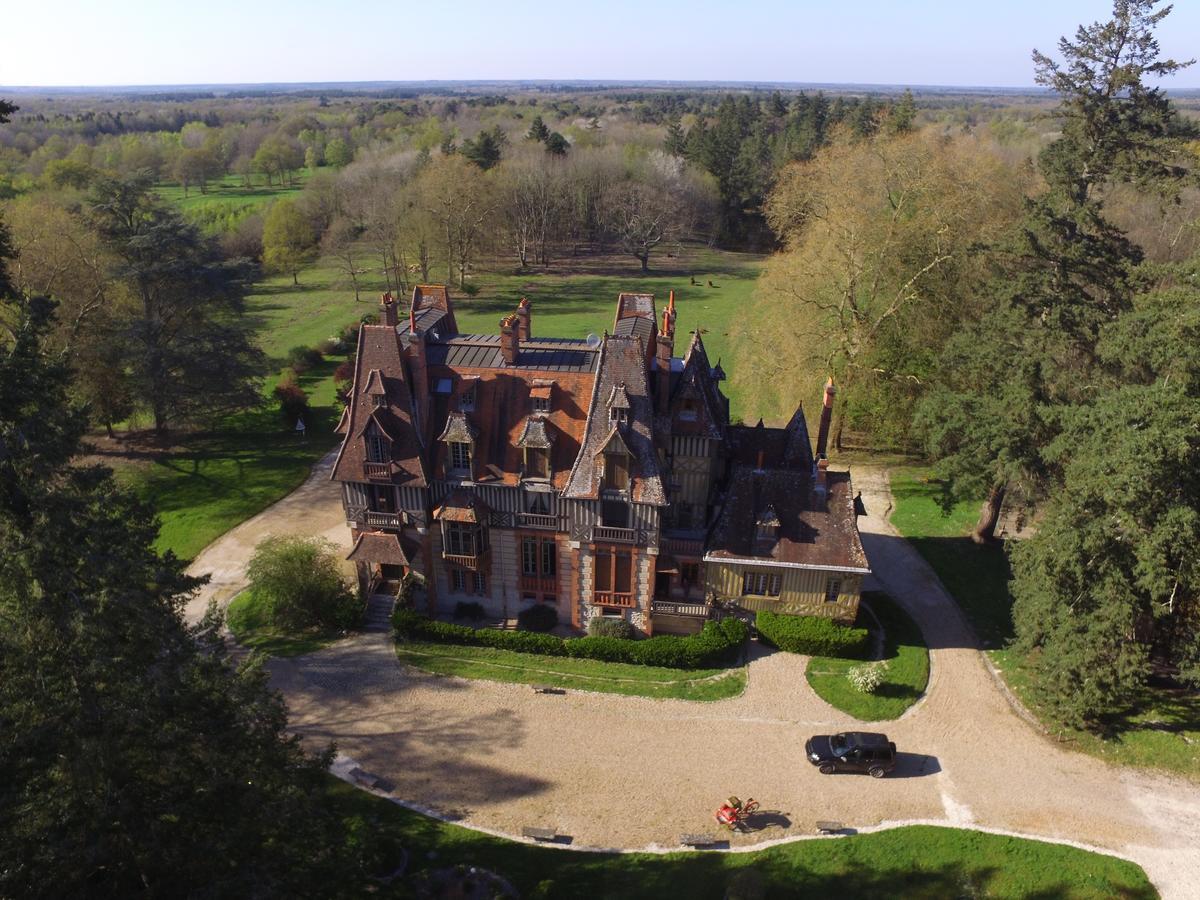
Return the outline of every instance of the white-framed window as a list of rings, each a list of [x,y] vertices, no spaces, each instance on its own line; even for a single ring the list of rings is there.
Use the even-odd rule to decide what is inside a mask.
[[[623,407],[614,407],[610,407],[610,421],[614,424],[625,424],[627,420],[628,410]]]
[[[839,578],[830,578],[827,582],[825,593],[825,602],[830,603],[836,603],[840,596],[842,589],[842,580]]]
[[[473,581],[474,593],[481,595],[486,594],[487,585],[486,582],[486,575],[482,572],[475,572]]]
[[[546,491],[525,491],[525,511],[531,513],[543,515],[549,515],[551,510],[550,499],[550,493]]]
[[[462,593],[466,592],[466,575],[463,569],[456,567],[451,567],[450,572],[450,578],[452,591]]]
[[[745,572],[743,576],[743,595],[769,596],[779,596],[781,579],[778,574],[758,572]]]
[[[373,408],[381,408],[387,406],[387,398],[385,394],[372,394],[371,399]]]
[[[451,463],[451,469],[469,471],[471,464],[471,448],[469,443],[463,442],[450,442],[449,446]]]
[[[475,385],[472,381],[466,388],[462,394],[460,400],[460,407],[462,411],[473,411],[475,407],[476,395]]]
[[[532,397],[532,411],[535,413],[540,413],[545,414],[550,412],[550,401],[549,397]]]

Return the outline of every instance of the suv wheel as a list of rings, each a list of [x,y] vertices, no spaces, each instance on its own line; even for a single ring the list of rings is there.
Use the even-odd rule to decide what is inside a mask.
[[[820,765],[818,770],[821,774],[826,775],[832,775],[835,771],[835,766],[830,763],[825,763]]]
[[[869,774],[874,778],[882,778],[886,773],[885,768],[878,766],[874,766],[869,769]]]

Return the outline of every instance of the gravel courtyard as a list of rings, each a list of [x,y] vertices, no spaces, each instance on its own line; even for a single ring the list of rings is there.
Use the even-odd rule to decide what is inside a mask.
[[[734,847],[812,834],[815,821],[830,818],[855,829],[916,821],[999,829],[1107,849],[1140,863],[1165,897],[1194,897],[1200,880],[1200,787],[1188,781],[1109,766],[1096,759],[1057,747],[1016,714],[973,643],[957,607],[925,563],[886,521],[892,505],[885,471],[864,468],[853,471],[870,515],[859,521],[875,577],[918,621],[932,650],[928,694],[901,719],[881,725],[902,751],[898,771],[882,781],[854,775],[820,776],[803,758],[803,742],[811,734],[862,726],[826,704],[806,686],[803,658],[755,649],[744,695],[713,704],[596,694],[537,695],[527,687],[429,675],[398,664],[387,633],[369,632],[338,643],[310,656],[270,662],[273,681],[288,701],[294,729],[315,745],[335,740],[340,753],[394,785],[393,797],[466,824],[518,835],[524,826],[556,827],[580,846],[603,848],[677,848],[680,833],[712,831],[711,811],[728,795],[753,796],[762,802],[761,831],[731,839]],[[241,570],[256,540],[269,533],[322,533],[344,545],[347,538],[337,493],[323,464],[299,491],[222,538],[197,559],[193,571],[216,571],[220,578],[205,593],[224,603],[241,587]],[[192,618],[204,610],[205,597],[188,606]]]

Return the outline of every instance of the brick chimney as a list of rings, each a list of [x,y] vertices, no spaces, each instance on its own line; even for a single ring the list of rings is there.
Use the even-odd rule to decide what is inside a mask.
[[[824,392],[824,401],[819,424],[816,452],[817,458],[825,458],[827,454],[827,445],[832,414],[835,391],[832,376],[827,381]]]
[[[390,291],[381,295],[381,316],[382,324],[393,327],[398,326],[398,314],[396,301]]]
[[[655,387],[657,410],[660,414],[667,414],[669,410],[670,376],[671,360],[673,353],[676,316],[673,290],[669,294],[668,307],[664,310],[661,330],[655,339],[656,360],[658,373]]]
[[[418,433],[428,420],[430,401],[425,342],[425,335],[418,331],[415,319],[415,312],[411,307],[408,328],[410,337],[406,350],[406,357],[408,361],[411,386],[418,420],[417,427]]]
[[[515,365],[518,356],[519,342],[517,330],[518,315],[510,314],[500,320],[500,344],[502,356],[506,365]]]
[[[516,315],[518,319],[518,338],[519,342],[528,342],[532,336],[531,325],[531,305],[527,298],[522,297],[518,306]]]
[[[821,458],[817,460],[815,467],[815,477],[813,485],[814,499],[814,505],[818,511],[825,509],[827,497],[828,484],[827,471],[829,463],[827,459]]]

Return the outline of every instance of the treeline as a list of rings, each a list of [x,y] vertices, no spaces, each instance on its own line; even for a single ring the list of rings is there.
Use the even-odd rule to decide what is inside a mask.
[[[479,143],[486,145],[478,158],[495,163],[506,144],[516,146],[537,122],[548,128],[557,156],[575,151],[629,148],[636,155],[660,148],[715,179],[719,200],[712,239],[726,246],[771,247],[773,238],[761,214],[762,203],[781,164],[807,158],[843,125],[862,138],[882,127],[910,127],[916,110],[910,93],[897,101],[798,93],[721,95],[700,91],[687,94],[651,93],[635,97],[523,96],[487,95],[456,97],[320,99],[223,97],[179,105],[126,98],[100,101],[72,98],[37,102],[0,134],[0,200],[46,188],[81,187],[97,172],[129,177],[135,174],[205,192],[211,183],[236,174],[247,188],[258,178],[269,184],[290,184],[300,170],[341,169],[359,156],[469,152]]]
[[[1169,11],[1152,0],[1121,0],[1109,19],[1060,42],[1061,61],[1035,52],[1036,78],[1059,97],[1055,117],[1062,125],[1028,161],[983,136],[914,135],[825,146],[810,162],[785,168],[767,203],[768,219],[787,245],[769,268],[754,312],[746,316],[737,373],[752,396],[782,411],[793,396],[813,396],[816,381],[832,373],[838,386],[834,445],[856,440],[922,451],[936,462],[948,502],[986,496],[974,538],[992,541],[1002,503],[1038,517],[1034,536],[1011,547],[1016,645],[1034,666],[1040,698],[1061,723],[1100,730],[1114,727],[1139,702],[1152,668],[1200,686],[1200,287],[1200,134],[1154,83],[1188,65],[1160,58],[1154,32]]]

